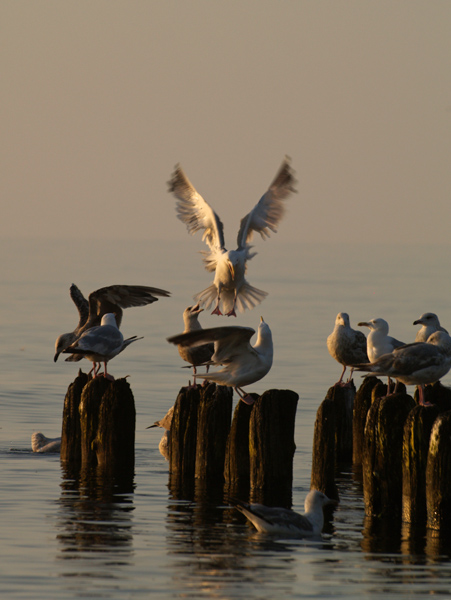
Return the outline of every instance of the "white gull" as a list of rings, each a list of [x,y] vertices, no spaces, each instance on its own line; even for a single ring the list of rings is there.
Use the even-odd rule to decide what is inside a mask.
[[[437,331],[442,331],[448,334],[448,331],[441,326],[438,318],[436,314],[432,313],[424,313],[421,317],[413,322],[413,325],[421,324],[422,326],[418,331],[415,338],[415,342],[426,342],[431,334]]]
[[[344,367],[337,383],[342,385],[342,380],[347,366],[351,367],[351,372],[348,381],[352,379],[353,367],[354,364],[368,362],[367,349],[367,341],[365,335],[361,332],[351,328],[349,316],[346,312],[341,312],[336,316],[334,331],[327,337],[327,347],[330,355]]]
[[[47,438],[43,433],[39,432],[34,432],[31,437],[31,443],[32,451],[38,453],[59,453],[61,446],[61,437],[55,438]]]
[[[179,345],[191,347],[209,342],[214,342],[214,353],[209,364],[222,365],[223,369],[212,373],[197,375],[202,379],[215,382],[220,385],[232,386],[243,401],[249,405],[255,401],[241,389],[244,385],[249,385],[263,378],[269,371],[272,365],[273,357],[273,346],[271,330],[262,317],[259,324],[256,343],[251,347],[250,340],[256,331],[252,328],[236,326],[225,326],[184,333],[168,338],[168,342]]]
[[[295,179],[288,158],[286,158],[269,188],[252,210],[241,220],[237,240],[237,249],[231,251],[226,250],[222,223],[218,216],[191,184],[181,167],[177,165],[169,183],[169,189],[178,200],[177,205],[178,218],[185,223],[190,234],[203,230],[203,237],[210,250],[203,253],[206,270],[215,273],[213,284],[195,296],[195,301],[208,308],[217,300],[212,314],[236,316],[235,308],[241,311],[255,307],[263,300],[267,293],[252,286],[245,280],[246,264],[256,253],[251,251],[252,246],[248,243],[252,240],[253,232],[258,232],[263,239],[270,237],[270,231],[274,232],[284,213],[284,201],[294,190]]]

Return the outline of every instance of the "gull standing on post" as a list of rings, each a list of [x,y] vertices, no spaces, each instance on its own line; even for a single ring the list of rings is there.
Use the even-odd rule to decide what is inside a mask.
[[[395,378],[406,385],[419,385],[419,404],[427,407],[431,404],[424,401],[424,385],[437,382],[451,369],[451,337],[443,331],[436,331],[429,337],[427,342],[415,342],[394,349],[392,353],[386,354],[378,358],[374,363],[353,365],[357,371],[367,371],[374,375],[383,375]]]
[[[422,326],[418,331],[415,338],[415,342],[426,342],[431,334],[437,331],[442,331],[448,334],[447,330],[442,327],[436,314],[432,313],[424,313],[420,318],[414,321],[413,325],[421,324]]]
[[[323,493],[317,490],[311,490],[307,495],[305,501],[305,514],[302,515],[290,509],[279,507],[270,507],[260,504],[250,504],[237,500],[232,500],[232,504],[254,525],[259,532],[294,537],[314,536],[320,534],[323,528],[324,520],[323,507],[327,505],[337,504],[337,501],[330,499]]]
[[[251,251],[252,246],[248,243],[252,240],[253,232],[258,232],[263,239],[270,237],[270,231],[274,232],[284,213],[284,200],[294,191],[295,181],[294,174],[287,157],[269,188],[252,210],[241,221],[237,239],[237,249],[228,251],[225,246],[223,225],[218,216],[191,184],[181,167],[177,165],[169,183],[169,191],[173,193],[178,200],[177,205],[178,218],[185,223],[190,234],[204,229],[203,238],[211,251],[203,253],[206,270],[215,273],[213,284],[193,297],[197,303],[208,308],[217,300],[212,314],[232,316],[236,316],[236,307],[241,312],[254,307],[262,301],[267,293],[252,286],[245,280],[246,264],[256,253]]]
[[[347,366],[351,367],[351,373],[348,382],[352,379],[353,365],[364,362],[368,362],[367,348],[367,341],[365,336],[362,332],[351,329],[349,315],[341,311],[336,317],[334,331],[327,337],[327,347],[330,354],[333,358],[343,366],[343,370],[337,384],[342,385],[342,380]]]
[[[214,342],[214,353],[209,364],[224,366],[222,370],[216,372],[197,376],[207,381],[212,381],[224,386],[232,386],[243,401],[247,404],[253,404],[254,399],[242,390],[242,386],[249,385],[262,379],[269,371],[272,365],[273,357],[273,346],[271,330],[261,316],[256,343],[251,347],[250,340],[256,331],[252,328],[236,326],[225,326],[184,333],[167,338],[168,342],[178,345],[193,347],[210,342]]]
[[[193,368],[193,387],[196,387],[197,366],[203,365],[209,362],[214,352],[214,345],[212,342],[197,346],[178,345],[178,350],[180,355],[183,360],[191,364]],[[185,328],[183,333],[187,333],[193,331],[199,331],[203,329],[197,318],[202,310],[197,303],[195,306],[191,306],[186,308],[183,313],[183,317]],[[207,374],[208,372],[209,365],[207,364]]]
[[[95,326],[100,326],[102,317],[108,313],[114,313],[117,327],[121,324],[123,309],[133,307],[145,306],[159,300],[156,296],[169,297],[171,293],[161,289],[146,286],[124,285],[113,285],[101,288],[90,293],[88,301],[76,285],[72,284],[70,288],[70,295],[79,313],[79,321],[74,331],[62,334],[56,339],[54,361],[56,362],[60,354],[71,345],[86,331]],[[66,361],[81,361],[82,355],[74,355],[67,358]]]
[[[111,313],[107,313],[102,318],[100,326],[93,327],[84,332],[76,342],[64,350],[63,353],[77,354],[89,360],[93,363],[93,377],[96,377],[100,368],[100,363],[104,362],[104,371],[103,376],[107,379],[114,380],[114,377],[107,372],[107,362],[116,356],[126,348],[129,344],[142,338],[135,336],[124,340],[123,336],[116,324],[115,315]]]

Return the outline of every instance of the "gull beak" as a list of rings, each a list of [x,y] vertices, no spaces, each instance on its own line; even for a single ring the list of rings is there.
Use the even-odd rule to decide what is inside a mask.
[[[369,324],[366,322],[359,322],[358,325],[359,327],[364,326],[369,327]]]
[[[414,320],[413,325],[422,324],[423,324],[423,321],[420,319],[419,319],[415,321]]]
[[[58,359],[60,353],[58,352],[56,352],[54,356],[54,361],[55,363]]]
[[[262,316],[261,317],[261,322],[265,323],[264,322],[264,320]]]
[[[203,311],[204,309],[199,307],[199,303],[198,303],[190,309],[193,314],[194,312],[199,313]]]

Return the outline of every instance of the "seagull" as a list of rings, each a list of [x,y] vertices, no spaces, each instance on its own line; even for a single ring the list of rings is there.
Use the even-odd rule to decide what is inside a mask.
[[[385,354],[390,353],[396,348],[403,346],[406,344],[388,335],[389,327],[388,322],[381,318],[376,318],[369,321],[357,323],[359,327],[365,326],[369,328],[370,332],[367,338],[367,351],[369,362],[373,363],[381,356]],[[388,377],[388,394],[390,391],[390,377]]]
[[[247,404],[253,404],[254,399],[242,390],[242,386],[249,385],[263,378],[269,371],[272,365],[273,357],[273,346],[271,330],[262,317],[259,324],[256,343],[251,347],[250,340],[256,331],[250,327],[232,326],[226,326],[189,332],[167,338],[168,342],[179,345],[191,347],[196,346],[210,342],[214,342],[214,352],[209,363],[216,366],[223,365],[223,369],[214,373],[198,375],[202,379],[215,382],[220,385],[232,386],[242,400]]]
[[[436,314],[432,313],[424,313],[420,318],[414,321],[413,325],[421,324],[422,326],[418,331],[415,338],[415,342],[426,342],[431,334],[437,331],[442,331],[448,334],[448,331],[441,326],[438,318]]]
[[[55,438],[47,438],[43,433],[39,432],[34,432],[31,437],[31,443],[32,451],[38,453],[56,453],[60,452],[61,442],[61,437]]]
[[[117,326],[120,327],[122,316],[122,309],[147,305],[157,301],[157,296],[170,297],[170,292],[157,288],[145,286],[123,285],[114,285],[101,288],[90,293],[88,301],[76,285],[72,284],[70,288],[70,295],[79,313],[79,322],[73,332],[62,334],[56,339],[54,361],[56,362],[60,354],[71,345],[86,331],[95,326],[99,326],[104,313],[114,313]],[[66,359],[66,361],[81,361],[82,355],[75,355]]]
[[[334,331],[327,337],[327,347],[331,356],[343,366],[343,370],[337,384],[342,385],[342,380],[347,366],[351,367],[351,373],[348,382],[352,379],[353,365],[359,363],[368,362],[367,347],[367,341],[365,336],[362,332],[354,330],[350,327],[350,321],[349,316],[346,312],[341,312],[336,316]]]
[[[252,239],[254,232],[258,232],[264,240],[270,236],[270,231],[274,232],[284,213],[284,201],[291,193],[296,191],[293,187],[296,183],[289,159],[285,158],[275,178],[266,192],[252,210],[241,220],[237,240],[237,250],[226,250],[222,222],[210,206],[195,189],[180,166],[176,165],[175,170],[169,182],[169,191],[173,193],[178,200],[177,209],[178,218],[185,223],[190,234],[204,229],[203,237],[210,250],[203,253],[206,270],[215,273],[213,284],[193,297],[197,303],[208,308],[217,300],[212,314],[222,315],[221,308],[227,316],[236,316],[236,307],[241,313],[256,306],[264,299],[267,293],[252,286],[245,280],[246,262],[256,255],[249,243]]]
[[[330,499],[323,493],[317,490],[311,490],[307,495],[305,501],[305,514],[302,515],[290,509],[278,507],[270,507],[260,504],[250,504],[237,500],[233,500],[232,504],[254,525],[259,532],[272,534],[285,535],[292,537],[299,537],[319,535],[323,529],[324,521],[323,507],[327,505],[337,504],[337,501]]]
[[[193,387],[196,387],[197,366],[203,365],[209,362],[214,352],[214,343],[205,343],[207,344],[192,347],[180,345],[178,347],[179,354],[183,360],[191,364],[193,368]],[[197,303],[196,305],[187,307],[183,313],[183,317],[185,328],[183,333],[187,333],[193,331],[199,331],[203,329],[199,322],[198,317],[203,310]],[[208,372],[209,365],[207,364],[207,374]]]
[[[429,337],[427,342],[415,342],[394,349],[392,353],[382,355],[374,363],[353,365],[357,371],[367,371],[372,375],[383,375],[395,378],[407,385],[419,385],[419,404],[425,406],[432,405],[424,400],[424,385],[434,383],[447,374],[451,367],[451,338],[446,332],[436,331]]]
[[[165,429],[165,431],[160,441],[159,446],[159,450],[163,457],[167,460],[169,460],[169,453],[170,431],[174,410],[174,406],[172,406],[167,413],[161,420],[157,421],[152,425],[146,428],[147,429],[155,427],[159,427]]]
[[[102,317],[100,326],[92,327],[84,332],[75,343],[63,350],[63,353],[78,354],[89,360],[93,363],[93,377],[96,377],[100,368],[100,363],[104,362],[104,371],[103,376],[111,381],[115,378],[107,372],[107,362],[124,350],[129,344],[142,338],[134,336],[125,340],[116,323],[115,315],[112,313],[107,313]]]

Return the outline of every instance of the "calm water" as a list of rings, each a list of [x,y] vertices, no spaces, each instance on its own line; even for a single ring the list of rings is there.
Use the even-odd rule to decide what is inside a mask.
[[[451,587],[451,544],[430,535],[415,535],[400,524],[385,524],[377,531],[364,519],[361,487],[349,469],[339,476],[341,502],[326,527],[323,543],[276,540],[258,534],[224,502],[174,500],[169,493],[167,464],[157,450],[162,431],[145,428],[165,414],[188,377],[175,348],[166,343],[165,338],[182,330],[181,312],[191,301],[191,295],[211,283],[198,254],[200,242],[189,239],[182,243],[86,243],[76,248],[64,242],[0,242],[3,260],[0,270],[2,329],[0,348],[2,371],[0,390],[0,534],[1,538],[0,587],[1,598],[41,599],[92,598],[223,598],[272,599],[276,597],[335,598],[449,596]],[[445,246],[374,247],[286,245],[278,238],[257,246],[259,253],[249,266],[249,282],[271,294],[257,309],[239,316],[234,323],[256,327],[261,314],[272,327],[275,345],[275,364],[267,377],[250,388],[258,393],[271,388],[291,388],[300,395],[296,425],[293,507],[301,512],[310,481],[312,435],[316,411],[329,386],[336,381],[342,368],[329,357],[325,343],[338,311],[347,311],[355,328],[358,321],[380,316],[389,320],[392,335],[407,342],[414,339],[413,321],[426,311],[437,312],[444,326],[451,327],[450,285],[451,253]],[[109,364],[111,372],[118,377],[129,374],[137,411],[136,438],[136,470],[132,492],[84,485],[62,469],[58,456],[31,453],[30,434],[38,429],[51,438],[60,434],[64,395],[79,366],[53,359],[55,337],[76,325],[76,315],[67,291],[73,281],[86,293],[112,283],[147,284],[171,290],[173,297],[143,308],[127,310],[122,325],[123,334],[146,336]],[[202,314],[204,327],[218,325],[218,318]],[[449,374],[442,382],[451,384]]]

